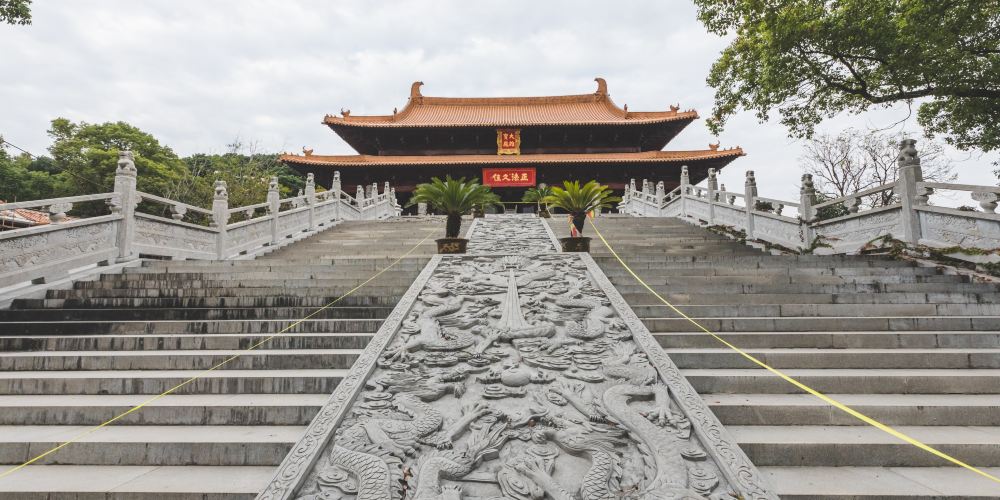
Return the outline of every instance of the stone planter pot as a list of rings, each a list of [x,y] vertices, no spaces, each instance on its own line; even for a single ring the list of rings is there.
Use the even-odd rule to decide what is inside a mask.
[[[589,252],[591,237],[566,237],[559,239],[563,252]]]
[[[466,253],[468,241],[468,239],[460,238],[444,238],[436,240],[439,255],[440,254],[462,254]]]

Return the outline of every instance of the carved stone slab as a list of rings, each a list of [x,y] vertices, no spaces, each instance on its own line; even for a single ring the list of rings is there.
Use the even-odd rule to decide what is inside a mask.
[[[475,220],[469,232],[469,242],[467,250],[469,254],[515,254],[526,255],[544,253],[554,253],[558,251],[547,228],[540,219],[532,215],[517,215],[489,214],[485,217]]]
[[[777,498],[589,256],[555,253],[544,227],[538,227],[550,248],[543,254],[437,256],[422,273],[325,406],[259,498],[317,500],[336,499],[494,500],[505,499],[684,499]],[[507,217],[477,220],[472,237],[489,243],[481,248],[509,248],[507,225],[518,227],[517,234],[531,234],[533,224]],[[533,243],[525,246],[525,253],[542,247]]]

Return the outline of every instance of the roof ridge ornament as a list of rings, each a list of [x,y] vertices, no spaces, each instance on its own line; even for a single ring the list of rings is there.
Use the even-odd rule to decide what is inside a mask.
[[[601,77],[597,77],[593,80],[598,84],[597,92],[596,90],[595,94],[600,95],[607,96],[608,94],[607,84],[605,79]]]
[[[421,93],[420,87],[425,84],[421,81],[416,81],[411,84],[410,99],[423,97]]]

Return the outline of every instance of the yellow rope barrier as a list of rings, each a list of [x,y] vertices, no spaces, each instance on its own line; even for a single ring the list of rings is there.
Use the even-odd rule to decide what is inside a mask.
[[[75,442],[113,423],[186,386],[194,381],[240,357],[245,353],[255,350],[262,345],[285,333],[289,330],[344,299],[374,280],[397,264],[430,238],[433,233],[440,230],[436,228],[428,232],[423,239],[387,266],[347,292],[302,318],[288,325],[278,332],[262,340],[214,365],[159,394],[148,399],[100,424],[85,431],[21,464],[0,473],[0,478],[5,477]]]
[[[599,238],[615,258],[633,278],[665,305],[703,332],[709,335],[753,363],[767,370],[793,385],[863,422],[905,442],[973,472],[1000,484],[1000,478],[960,460],[926,444],[872,418],[810,387],[737,347],[711,331],[673,305],[651,287],[628,266],[607,241],[591,218],[590,223]]]

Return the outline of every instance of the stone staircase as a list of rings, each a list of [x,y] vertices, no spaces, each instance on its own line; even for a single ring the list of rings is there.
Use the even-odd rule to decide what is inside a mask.
[[[596,223],[625,261],[657,291],[703,325],[767,363],[846,404],[928,444],[995,475],[1000,475],[1000,287],[881,256],[772,256],[672,218],[601,217]],[[782,498],[891,499],[964,498],[1000,498],[1000,485],[871,428],[751,363],[673,313],[627,274],[597,239],[591,254],[754,462],[770,480]]]
[[[155,261],[92,281],[75,283],[73,289],[50,291],[45,299],[20,299],[0,315],[0,471],[10,468],[198,374],[201,378],[28,467],[0,480],[0,499],[164,498],[173,500],[253,498],[269,480],[272,473],[435,250],[433,236],[401,262],[356,293],[255,350],[212,372],[208,369],[321,307],[382,269],[434,230],[434,238],[443,230],[443,220],[346,222],[252,261]]]

